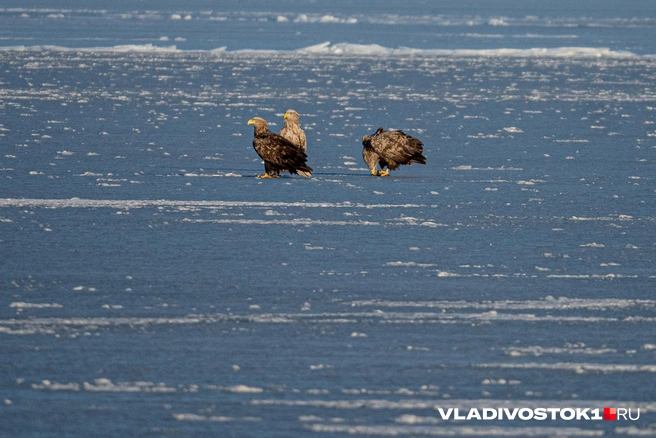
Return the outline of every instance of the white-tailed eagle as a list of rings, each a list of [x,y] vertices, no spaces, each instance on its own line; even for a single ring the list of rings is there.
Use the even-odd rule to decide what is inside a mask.
[[[377,176],[389,176],[389,171],[398,169],[400,165],[410,165],[414,163],[426,164],[426,158],[423,154],[423,143],[419,140],[399,130],[386,131],[381,127],[373,134],[366,135],[362,137],[363,151],[363,159],[371,171],[372,175]],[[381,170],[376,169],[378,164]]]
[[[303,152],[307,152],[306,136],[300,125],[298,112],[292,109],[288,109],[284,115],[284,127],[277,133],[291,142],[301,148]]]
[[[305,177],[309,178],[313,169],[306,164],[307,156],[301,149],[288,140],[272,132],[268,128],[268,124],[263,118],[255,117],[248,121],[248,125],[254,125],[254,135],[253,146],[258,155],[264,160],[265,173],[257,177],[263,178],[279,178],[280,171],[288,171],[292,174],[299,174]]]

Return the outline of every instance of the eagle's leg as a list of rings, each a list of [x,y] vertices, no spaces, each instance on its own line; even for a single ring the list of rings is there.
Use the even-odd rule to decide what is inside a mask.
[[[372,168],[371,167],[371,172],[373,176],[379,176],[379,173],[376,167]]]
[[[275,169],[274,171],[273,169],[273,174],[270,176],[273,178],[280,178],[279,171],[280,170]]]
[[[273,177],[269,174],[274,171],[274,170],[271,165],[267,162],[265,161],[264,165],[265,171],[262,175],[258,175],[258,178],[271,178]]]
[[[389,169],[381,169],[380,173],[379,171],[379,176],[388,177],[389,175]]]

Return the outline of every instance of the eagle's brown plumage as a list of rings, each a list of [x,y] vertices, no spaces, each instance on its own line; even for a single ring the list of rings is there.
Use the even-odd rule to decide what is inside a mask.
[[[284,115],[284,127],[277,133],[291,142],[301,148],[303,152],[307,152],[306,137],[305,133],[300,126],[299,115],[295,110],[289,108]]]
[[[373,134],[366,135],[362,137],[363,151],[363,159],[371,171],[373,176],[389,176],[389,171],[398,169],[400,165],[410,165],[414,163],[426,164],[426,158],[423,154],[423,143],[419,140],[401,131],[386,131],[381,127]],[[377,165],[380,165],[380,171],[377,170]]]
[[[261,178],[278,178],[281,171],[288,171],[292,174],[299,174],[309,178],[313,169],[306,164],[307,156],[303,151],[288,140],[272,132],[268,128],[268,123],[263,119],[259,117],[254,117],[248,121],[248,124],[254,126],[254,135],[253,146],[258,155],[264,160],[265,169],[265,173],[258,176]]]

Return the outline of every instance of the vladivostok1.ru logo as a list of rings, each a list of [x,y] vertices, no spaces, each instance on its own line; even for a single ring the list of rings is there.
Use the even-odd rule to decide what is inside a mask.
[[[443,420],[463,420],[467,421],[476,420],[486,421],[495,420],[520,420],[524,421],[535,420],[539,421],[550,420],[563,420],[567,421],[576,420],[605,420],[609,421],[628,420],[637,421],[640,416],[640,412],[639,408],[634,409],[628,408],[603,408],[603,417],[602,414],[602,409],[596,408],[482,408],[484,409],[470,408],[467,414],[461,413],[459,408],[436,408]]]

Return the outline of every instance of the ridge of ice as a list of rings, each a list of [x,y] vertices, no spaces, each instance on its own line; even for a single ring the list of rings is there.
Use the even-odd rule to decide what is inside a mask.
[[[363,56],[428,56],[451,57],[516,57],[525,58],[529,57],[548,58],[629,58],[652,57],[656,55],[640,55],[627,51],[620,51],[602,47],[568,47],[546,48],[538,47],[525,49],[507,48],[485,49],[441,49],[437,48],[425,49],[406,47],[391,48],[375,44],[333,43],[329,41],[293,50],[253,49],[244,49],[228,51],[225,46],[209,50],[185,50],[179,49],[175,46],[158,46],[151,44],[134,44],[100,47],[67,47],[54,45],[14,46],[8,46],[0,47],[0,51],[52,51],[75,52],[114,52],[118,53],[131,52],[184,53],[189,52],[215,54],[279,54]]]

